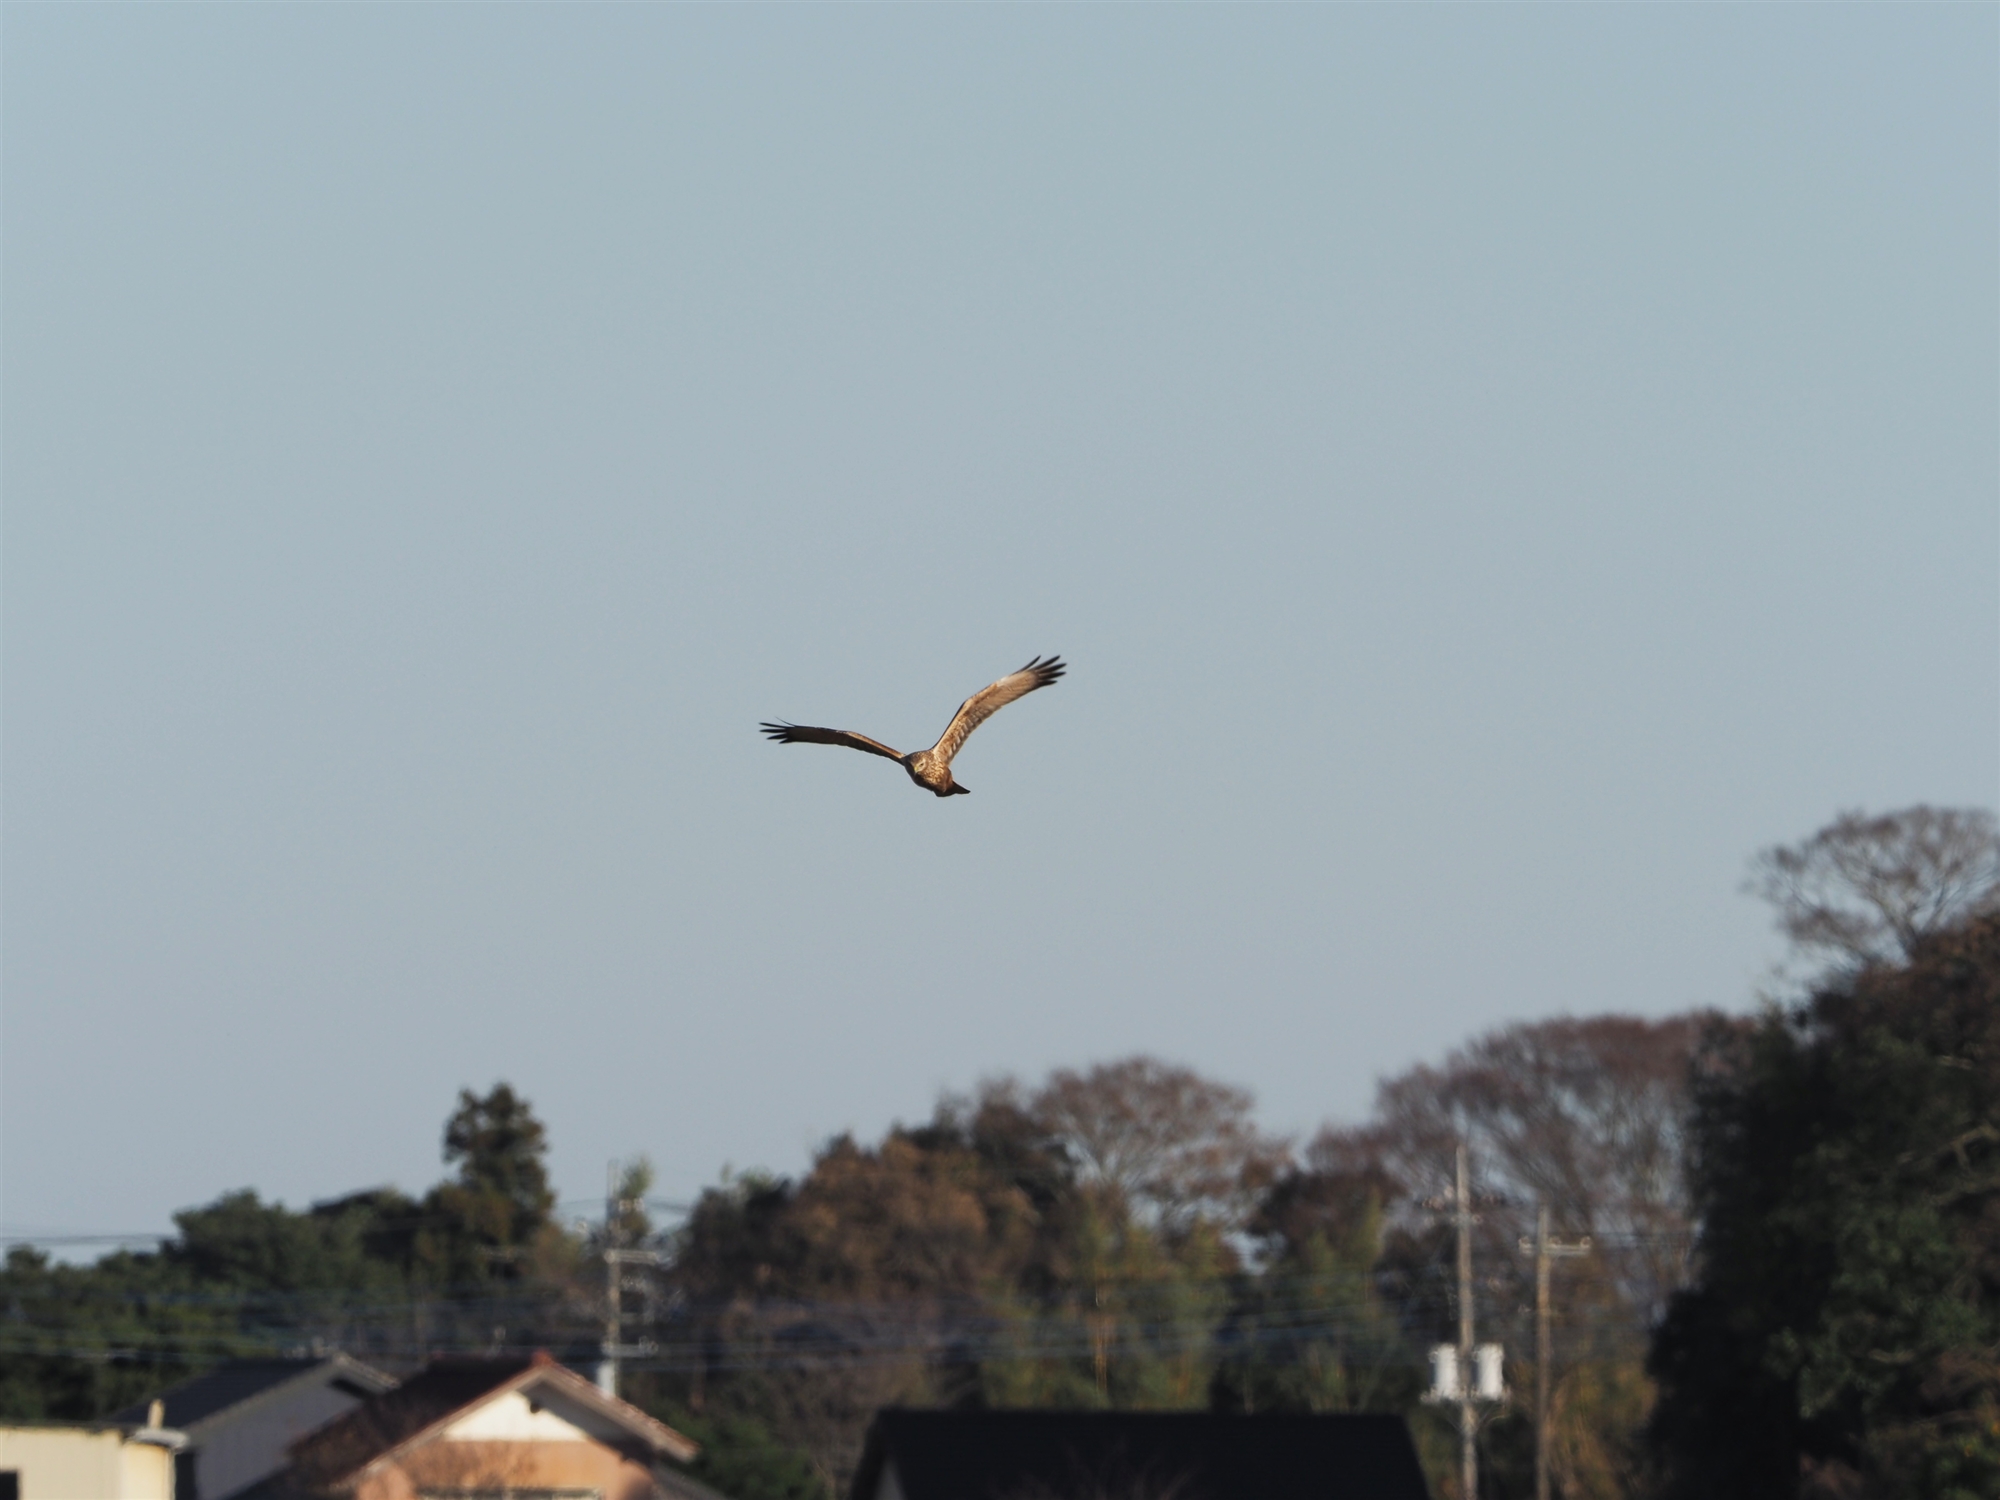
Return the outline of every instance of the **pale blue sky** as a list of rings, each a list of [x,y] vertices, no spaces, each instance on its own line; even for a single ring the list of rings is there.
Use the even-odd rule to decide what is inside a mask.
[[[1509,1018],[1748,1005],[1779,944],[1739,885],[1748,854],[1854,807],[2000,802],[2000,120],[1993,7],[1317,8],[11,7],[4,11],[5,953],[0,1221],[10,1231],[139,1229],[243,1184],[296,1203],[383,1181],[424,1187],[455,1090],[510,1079],[549,1120],[563,1195],[598,1192],[605,1158],[646,1150],[677,1197],[733,1165],[797,1170],[827,1133],[923,1116],[939,1088],[1147,1050],[1252,1087],[1275,1130],[1362,1114],[1374,1080]],[[927,744],[968,690],[1052,650],[1073,672],[982,728],[957,766],[974,796],[937,802],[880,760],[756,737],[774,716]]]

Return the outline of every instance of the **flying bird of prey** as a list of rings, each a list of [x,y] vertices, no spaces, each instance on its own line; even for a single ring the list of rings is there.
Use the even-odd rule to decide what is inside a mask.
[[[951,762],[973,730],[1003,706],[1060,678],[1067,669],[1058,656],[1043,660],[1038,657],[965,700],[937,742],[928,749],[902,754],[874,739],[854,732],[781,723],[764,723],[760,729],[777,743],[816,743],[842,745],[895,760],[905,768],[912,780],[941,798],[970,792],[952,777]]]

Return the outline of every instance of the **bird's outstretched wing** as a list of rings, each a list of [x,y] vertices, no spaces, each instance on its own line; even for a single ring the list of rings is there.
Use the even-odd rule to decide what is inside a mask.
[[[1020,669],[979,691],[963,703],[931,752],[948,764],[972,732],[998,709],[1035,690],[1053,684],[1067,669],[1058,656],[1045,660],[1037,657]]]
[[[898,761],[902,760],[901,754],[878,741],[854,732],[782,723],[765,723],[760,726],[763,733],[777,743],[816,743],[842,745]]]

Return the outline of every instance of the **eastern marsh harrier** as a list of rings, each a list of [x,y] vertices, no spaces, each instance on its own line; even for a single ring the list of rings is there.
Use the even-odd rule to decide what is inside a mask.
[[[849,731],[767,722],[760,729],[777,743],[817,743],[842,745],[895,760],[905,768],[912,780],[941,798],[970,792],[952,778],[951,762],[973,730],[1003,706],[1062,677],[1066,669],[1059,656],[1043,660],[1038,657],[965,700],[935,745],[928,749],[902,754],[867,736]]]

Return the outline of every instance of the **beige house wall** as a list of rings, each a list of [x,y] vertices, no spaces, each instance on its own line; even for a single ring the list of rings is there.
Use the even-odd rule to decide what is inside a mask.
[[[432,1440],[396,1459],[365,1470],[350,1490],[353,1500],[428,1500],[479,1491],[536,1490],[571,1491],[600,1500],[655,1500],[659,1493],[648,1468],[593,1440],[499,1441]]]
[[[19,1473],[21,1500],[173,1500],[173,1452],[156,1444],[132,1442],[126,1429],[47,1426],[0,1426],[0,1470]]]

